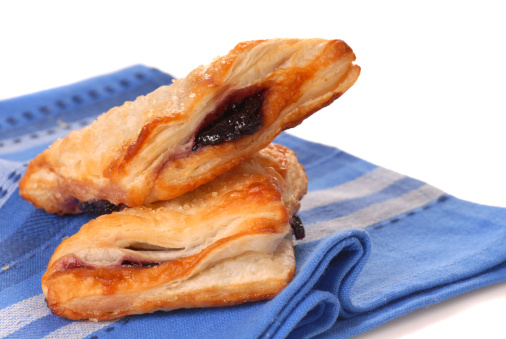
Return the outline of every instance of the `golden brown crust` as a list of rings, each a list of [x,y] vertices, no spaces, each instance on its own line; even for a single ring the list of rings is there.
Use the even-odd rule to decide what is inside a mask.
[[[283,146],[272,144],[211,182],[172,200],[130,209],[102,216],[84,225],[78,233],[62,242],[56,249],[42,279],[42,286],[48,305],[55,314],[73,319],[109,319],[128,314],[152,312],[161,309],[189,307],[218,306],[271,298],[292,280],[295,265],[290,227],[291,216],[299,209],[299,201],[306,192],[307,178],[294,153]]]
[[[353,63],[356,57],[350,47],[341,40],[303,39],[274,39],[240,43],[226,55],[216,59],[209,66],[200,66],[186,77],[136,100],[114,108],[97,119],[92,125],[69,134],[65,139],[56,141],[36,162],[30,164],[26,175],[20,184],[20,193],[26,199],[49,212],[74,213],[79,211],[73,204],[78,200],[82,202],[104,199],[116,204],[124,204],[131,207],[174,198],[210,181],[268,145],[282,131],[297,125],[316,111],[334,101],[354,84],[361,70]],[[261,128],[236,140],[214,145],[208,145],[192,150],[197,133],[229,103],[242,100],[249,95],[261,95],[263,101],[260,110],[263,121]],[[41,181],[40,171],[47,173]]]
[[[194,290],[190,292],[183,292],[166,299],[160,300],[147,300],[137,304],[127,304],[120,298],[116,298],[112,294],[107,305],[97,304],[102,308],[99,316],[96,309],[91,309],[76,303],[73,308],[59,306],[54,304],[51,308],[51,312],[56,315],[70,319],[77,320],[83,319],[98,320],[108,320],[128,315],[135,314],[151,313],[158,310],[167,311],[184,308],[219,307],[238,305],[247,302],[251,302],[271,299],[281,292],[284,287],[292,280],[295,273],[295,269],[291,269],[286,275],[285,279],[273,280],[259,284],[250,284],[226,286],[220,286],[220,288],[203,288],[199,290]]]

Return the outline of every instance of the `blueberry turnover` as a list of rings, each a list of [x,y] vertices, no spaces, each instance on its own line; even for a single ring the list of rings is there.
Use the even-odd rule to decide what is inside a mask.
[[[20,193],[27,200],[51,213],[65,214],[87,211],[106,213],[126,207],[133,207],[177,197],[210,181],[268,145],[281,131],[296,126],[313,113],[337,99],[354,84],[360,74],[360,67],[354,64],[355,56],[350,47],[342,40],[302,39],[273,39],[240,43],[225,56],[217,58],[207,66],[200,66],[181,79],[168,86],[164,86],[145,96],[111,109],[87,127],[70,133],[66,138],[58,140],[31,162],[20,184]]]
[[[105,320],[127,315],[185,308],[232,305],[275,297],[291,280],[295,271],[292,222],[300,205],[299,201],[306,192],[307,180],[304,170],[291,150],[279,145],[271,144],[262,150],[212,181],[175,199],[128,209],[101,216],[84,225],[78,233],[62,242],[56,249],[42,279],[42,287],[48,306],[54,314],[71,319]],[[303,227],[298,219],[297,228]]]

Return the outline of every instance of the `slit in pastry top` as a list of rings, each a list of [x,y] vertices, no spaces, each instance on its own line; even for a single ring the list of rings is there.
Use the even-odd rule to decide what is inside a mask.
[[[103,212],[94,205],[133,207],[177,197],[210,181],[268,145],[281,131],[296,126],[313,113],[333,102],[354,84],[360,74],[360,67],[354,64],[355,56],[351,48],[342,40],[306,39],[274,39],[242,42],[226,55],[215,59],[208,66],[199,66],[185,77],[168,86],[163,86],[151,93],[112,109],[100,116],[89,126],[71,133],[65,138],[55,142],[30,163],[20,185],[20,194],[27,200],[51,213],[80,213],[87,210]]]
[[[263,99],[263,91],[254,91],[252,94],[242,97],[236,93],[235,97],[225,100],[223,107],[219,107],[215,113],[208,114],[201,127],[198,127],[194,140],[192,151],[196,150],[207,145],[218,145],[224,142],[229,142],[238,140],[241,136],[256,133],[263,125],[263,116],[261,110]]]
[[[290,224],[300,205],[299,201],[307,190],[307,178],[294,153],[285,147],[272,144],[211,182],[174,199],[103,215],[84,225],[78,233],[62,242],[52,256],[42,280],[42,287],[49,307],[54,314],[73,319],[108,319],[130,314],[185,307],[217,306],[270,298],[286,286],[293,277],[295,266],[293,254],[292,231]]]

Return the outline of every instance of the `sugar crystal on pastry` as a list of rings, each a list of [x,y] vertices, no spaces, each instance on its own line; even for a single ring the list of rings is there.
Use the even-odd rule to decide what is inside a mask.
[[[307,178],[294,153],[285,147],[272,144],[209,183],[174,199],[103,215],[84,225],[78,233],[62,242],[56,249],[42,279],[42,287],[48,306],[54,314],[72,319],[106,320],[132,314],[193,307],[223,306],[273,298],[292,280],[295,270],[291,225],[307,187]]]
[[[296,126],[313,113],[337,99],[354,84],[360,74],[360,67],[354,64],[355,56],[350,47],[341,40],[307,39],[273,39],[243,42],[239,44],[226,55],[218,58],[206,66],[200,66],[181,79],[168,86],[163,86],[151,93],[112,109],[100,116],[89,126],[70,133],[66,138],[58,140],[31,162],[20,184],[20,193],[27,200],[51,213],[79,213],[87,207],[94,209],[97,202],[106,201],[112,205],[132,207],[177,197],[210,181],[268,145],[281,131]]]

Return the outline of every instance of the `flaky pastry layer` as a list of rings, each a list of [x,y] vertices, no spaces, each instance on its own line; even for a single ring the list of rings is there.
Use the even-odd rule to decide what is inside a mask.
[[[54,314],[72,319],[109,319],[131,314],[143,313],[180,308],[229,305],[271,298],[284,288],[293,277],[295,266],[290,227],[291,219],[300,206],[299,202],[307,189],[307,178],[294,153],[285,147],[272,144],[209,183],[172,200],[124,210],[99,217],[84,225],[78,233],[62,242],[56,249],[42,279],[42,288],[49,307]]]
[[[350,47],[341,40],[307,39],[275,39],[243,42],[239,44],[225,56],[216,58],[210,65],[197,67],[189,75],[136,100],[111,109],[89,126],[71,133],[65,138],[57,141],[30,163],[20,185],[20,193],[27,200],[51,213],[80,213],[84,208],[79,204],[106,200],[115,206],[121,204],[131,207],[174,198],[210,181],[266,146],[283,130],[296,126],[317,110],[331,103],[352,86],[359,76],[360,68],[354,64],[355,56]]]

